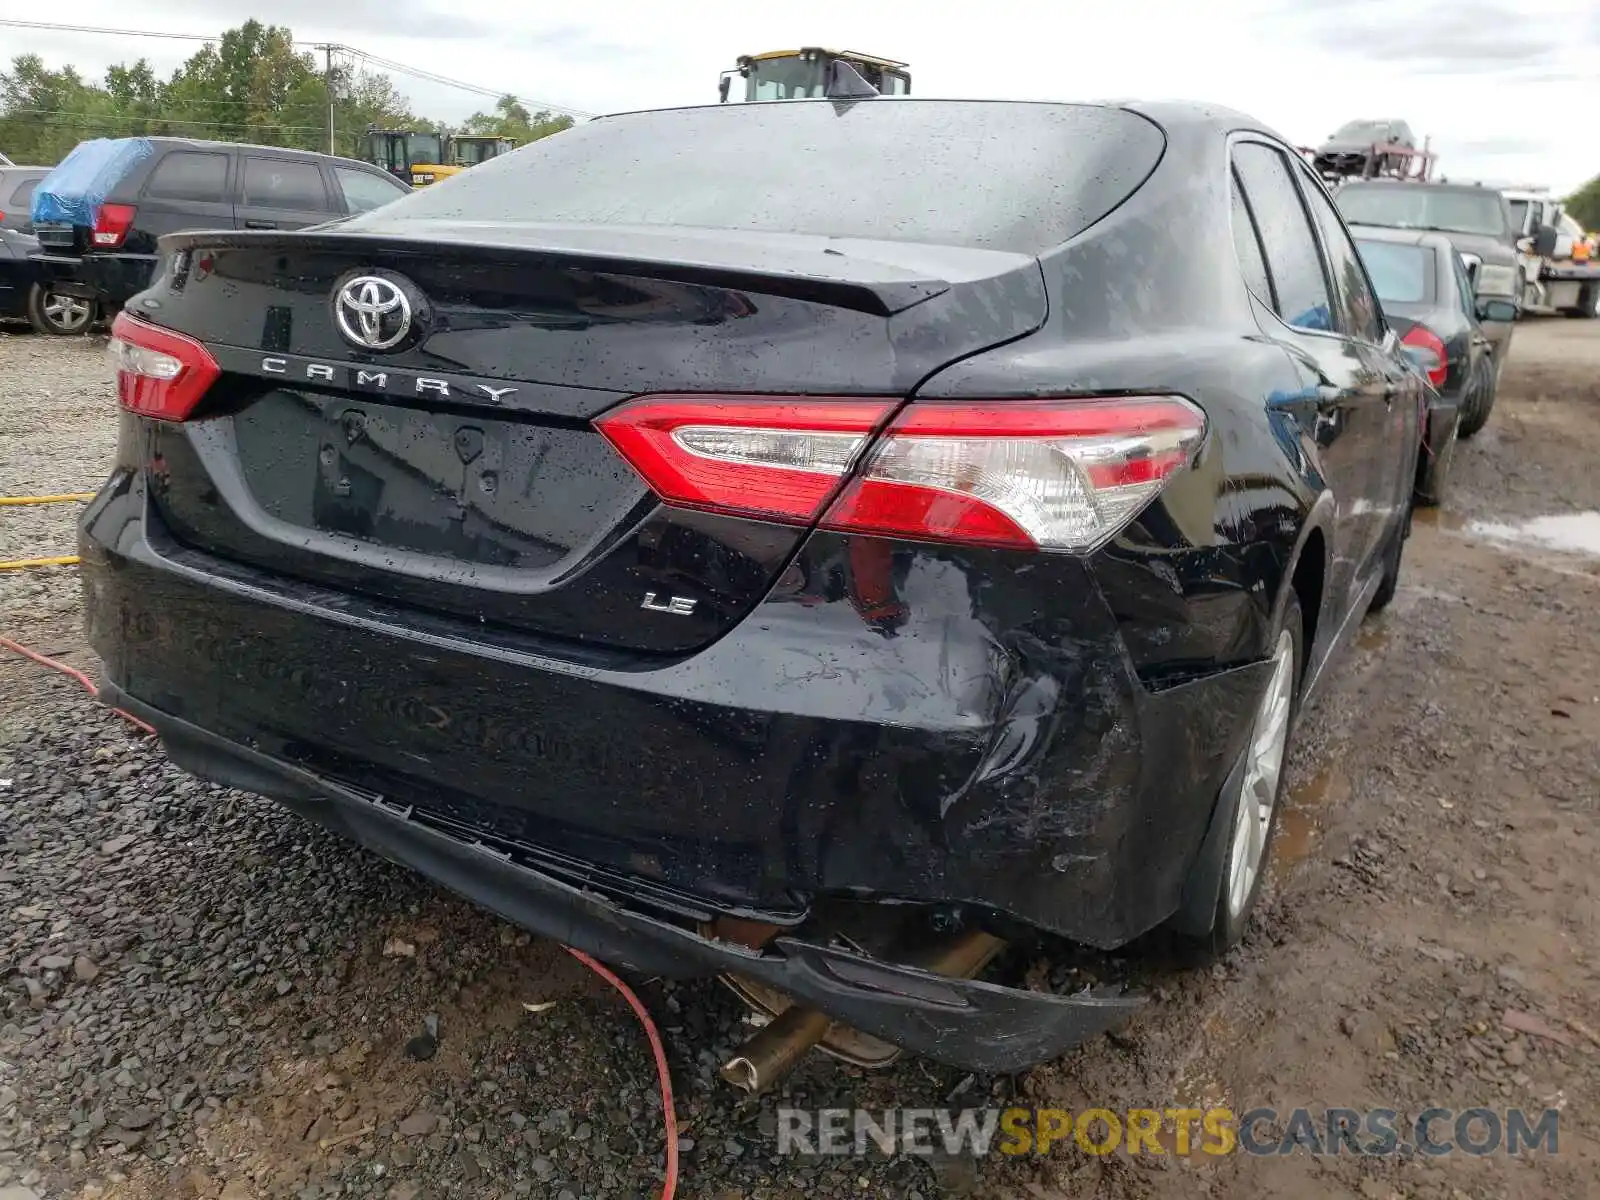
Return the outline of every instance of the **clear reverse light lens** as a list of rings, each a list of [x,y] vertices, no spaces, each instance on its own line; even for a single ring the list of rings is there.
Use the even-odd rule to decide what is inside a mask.
[[[152,379],[165,381],[174,379],[182,372],[184,364],[176,357],[129,343],[118,338],[112,338],[108,344],[108,359],[113,370]]]

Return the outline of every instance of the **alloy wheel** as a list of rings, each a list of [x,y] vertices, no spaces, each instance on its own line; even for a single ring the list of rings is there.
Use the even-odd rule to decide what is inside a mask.
[[[1294,641],[1288,629],[1280,632],[1272,660],[1272,671],[1258,707],[1247,752],[1246,770],[1230,841],[1227,901],[1230,915],[1238,917],[1247,906],[1264,862],[1270,825],[1282,775],[1294,693]]]
[[[61,293],[47,292],[43,298],[42,309],[45,319],[53,328],[65,333],[81,332],[89,323],[92,313],[92,303],[86,299]]]

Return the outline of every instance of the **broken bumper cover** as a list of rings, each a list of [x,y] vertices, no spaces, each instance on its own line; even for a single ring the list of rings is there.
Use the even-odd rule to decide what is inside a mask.
[[[481,843],[468,843],[413,818],[412,812],[221,738],[107,685],[101,692],[102,702],[136,715],[155,727],[174,762],[187,771],[272,797],[296,813],[424,875],[524,928],[642,973],[687,979],[733,971],[768,984],[856,1029],[953,1067],[990,1074],[1020,1070],[1051,1059],[1124,1021],[1144,1003],[1143,998],[1107,988],[1063,996],[946,977],[783,936],[761,951],[711,939],[633,909],[614,899],[570,885]]]

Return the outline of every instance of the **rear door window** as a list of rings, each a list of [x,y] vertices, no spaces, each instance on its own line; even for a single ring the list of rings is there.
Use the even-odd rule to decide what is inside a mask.
[[[39,181],[37,178],[29,178],[20,183],[9,198],[8,204],[16,208],[20,208],[29,203]]]
[[[1449,257],[1452,275],[1462,307],[1462,311],[1470,317],[1476,319],[1476,304],[1472,286],[1464,262],[1459,254],[1451,250]]]
[[[388,203],[406,194],[407,190],[389,177],[370,172],[344,167],[334,167],[334,173],[348,212],[353,214],[364,212]]]
[[[1297,169],[1306,201],[1320,230],[1338,306],[1339,325],[1345,332],[1375,345],[1383,342],[1385,325],[1360,257],[1331,202],[1308,171]]]
[[[1245,195],[1256,221],[1275,292],[1277,314],[1290,326],[1314,331],[1336,332],[1333,304],[1317,243],[1299,191],[1280,152],[1260,143],[1244,142],[1234,148],[1234,160]]]
[[[1232,199],[1232,231],[1236,252],[1246,284],[1259,300],[1271,306],[1275,305],[1274,296],[1257,230],[1236,174],[1230,172]]]
[[[242,203],[249,207],[308,212],[332,212],[320,172],[315,165],[287,159],[246,156],[244,174]]]
[[[151,199],[208,202],[213,203],[226,201],[228,157],[225,153],[174,151],[165,155],[157,164],[145,188],[145,195]]]

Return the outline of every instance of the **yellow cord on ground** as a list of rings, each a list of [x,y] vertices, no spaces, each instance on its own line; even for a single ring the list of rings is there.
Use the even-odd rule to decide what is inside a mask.
[[[0,570],[23,569],[59,565],[74,565],[80,562],[79,556],[69,556],[47,557],[6,561],[0,561]]]
[[[0,506],[14,506],[39,505],[79,501],[87,501],[93,498],[93,493],[72,493],[63,494],[32,496],[0,497]]]

